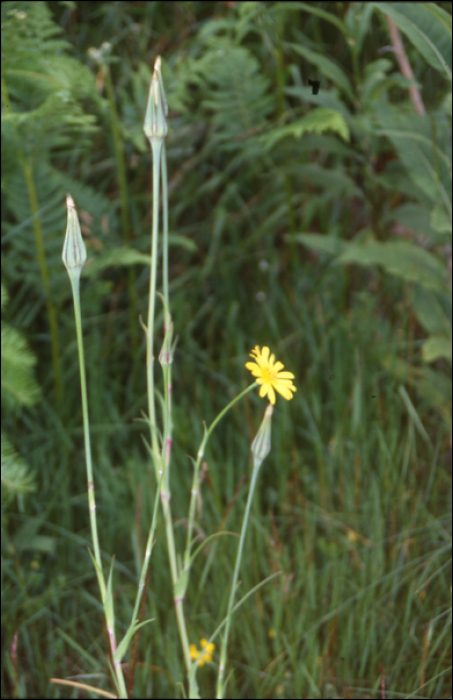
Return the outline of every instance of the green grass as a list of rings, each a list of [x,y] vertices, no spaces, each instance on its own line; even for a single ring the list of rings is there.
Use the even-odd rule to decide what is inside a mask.
[[[283,572],[245,603],[233,628],[229,656],[234,672],[230,680],[230,697],[324,697],[331,691],[342,697],[362,697],[371,692],[379,698],[381,673],[385,672],[387,696],[447,697],[449,673],[449,624],[450,550],[449,477],[445,460],[448,430],[431,431],[433,442],[426,445],[406,411],[396,384],[365,370],[373,361],[366,333],[353,340],[353,321],[340,320],[328,330],[314,314],[305,318],[303,336],[286,353],[301,361],[297,396],[289,405],[278,403],[273,426],[273,448],[261,471],[241,573],[240,596],[275,571]],[[26,514],[17,513],[11,521],[23,547],[9,553],[2,596],[9,630],[19,624],[18,695],[30,697],[35,687],[54,697],[66,697],[66,691],[47,687],[48,678],[100,672],[92,683],[108,689],[107,644],[96,584],[87,551],[88,520],[80,430],[67,436],[74,449],[61,449],[61,435],[43,425],[39,449],[28,448],[42,479],[45,498],[32,496]],[[93,426],[101,544],[104,552],[117,554],[115,588],[118,623],[129,618],[138,573],[137,554],[143,552],[155,488],[135,425],[110,431],[103,424]],[[225,420],[207,452],[208,474],[203,486],[198,528],[206,535],[223,529],[238,532],[247,486],[241,479],[250,475],[249,445],[262,413],[262,402],[254,396]],[[183,671],[170,591],[162,522],[158,529],[147,591],[147,615],[156,620],[140,634],[134,696],[174,696]],[[188,436],[199,438],[200,426],[190,405],[197,403],[197,415],[210,419],[209,405],[226,402],[228,395],[211,369],[197,374],[196,397],[184,405],[178,377],[200,363],[178,351],[175,358],[175,444],[173,508],[182,545],[191,470],[187,456]],[[192,639],[209,635],[225,610],[237,539],[224,537],[207,545],[194,568],[186,601]],[[319,303],[329,307],[330,282],[320,282],[317,296],[292,304],[293,312],[303,317],[303,308]],[[212,697],[216,673],[207,667],[199,672],[202,694]],[[48,539],[49,552],[41,551],[29,535],[33,528]],[[59,448],[64,460],[54,474],[47,457]],[[247,333],[238,329],[236,343],[248,344]],[[4,668],[12,684],[12,667],[7,654]],[[233,358],[225,363],[225,374],[236,366]]]
[[[312,135],[263,156],[243,125],[219,116],[222,88],[209,88],[200,67],[210,46],[206,22],[219,17],[237,27],[246,10],[213,3],[145,3],[146,8],[112,3],[78,4],[77,17],[58,5],[51,8],[83,64],[87,49],[111,38],[120,61],[111,66],[126,161],[133,248],[148,254],[151,213],[151,157],[139,144],[150,68],[158,50],[163,55],[169,114],[170,231],[194,245],[170,245],[170,292],[177,344],[173,368],[174,432],[172,506],[177,546],[183,551],[193,463],[206,424],[251,381],[245,363],[253,346],[267,344],[296,376],[297,393],[291,403],[278,399],[273,419],[271,452],[261,468],[242,563],[237,600],[270,575],[281,572],[253,594],[233,617],[228,658],[228,698],[312,698],[451,697],[451,403],[434,403],[416,389],[424,333],[412,309],[412,284],[376,269],[336,265],[330,256],[311,252],[285,238],[288,232],[314,231],[350,240],[372,225],[379,240],[388,239],[387,215],[402,201],[417,197],[406,179],[397,193],[383,186],[381,157],[399,162],[395,150],[370,133],[353,132],[352,143],[344,144],[332,134]],[[36,409],[2,415],[3,427],[34,471],[37,489],[2,508],[2,697],[95,697],[51,682],[49,678],[71,678],[113,692],[104,619],[95,574],[87,550],[90,540],[75,330],[67,280],[60,258],[65,220],[56,213],[45,238],[58,314],[63,406],[55,398],[45,294],[40,286],[31,228],[21,227],[31,212],[18,212],[23,182],[15,169],[7,170],[4,273],[10,296],[5,318],[25,333],[38,359],[37,374],[44,396]],[[148,268],[110,265],[97,274],[82,274],[81,292],[99,534],[105,570],[115,554],[114,594],[118,637],[130,621],[155,494],[154,472],[140,436],[148,430],[138,419],[146,408],[145,342],[137,317],[147,318]],[[210,540],[194,563],[185,605],[191,643],[209,636],[224,617],[251,468],[250,447],[267,405],[254,392],[223,419],[208,446],[196,524],[201,538],[226,530],[232,535]],[[174,613],[163,518],[159,517],[142,615],[155,620],[143,628],[133,651],[134,697],[182,697],[184,666]],[[53,153],[53,164],[61,168],[60,194],[69,189],[64,177],[84,184],[71,193],[95,219],[86,226],[88,255],[94,260],[124,244],[115,150],[104,106],[95,98],[84,106],[102,125],[87,149]],[[262,18],[241,41],[260,63],[258,73],[269,81],[272,125],[278,125],[280,99],[288,113],[302,109],[290,93],[278,94],[273,49],[298,38],[301,31],[345,69],[360,101],[360,78],[388,39],[384,23],[366,35],[357,76],[330,25],[309,14],[288,16],[278,30],[262,4]],[[361,192],[312,183],[307,167],[313,162],[348,178]],[[219,645],[212,662],[197,673],[202,697],[214,697]],[[445,84],[432,70],[429,87],[433,112],[438,111]],[[40,203],[65,208],[44,177],[40,179]],[[391,93],[407,108],[405,90],[393,83],[376,98],[383,110]],[[259,95],[247,105],[252,121],[267,110]],[[440,359],[434,366],[445,385],[450,382],[450,366]],[[284,54],[287,84],[299,64],[288,54]],[[414,49],[410,57],[423,80],[425,64]],[[317,6],[344,19],[343,9],[317,2]],[[133,342],[130,325],[135,317],[138,333]],[[128,684],[132,666],[124,668]]]

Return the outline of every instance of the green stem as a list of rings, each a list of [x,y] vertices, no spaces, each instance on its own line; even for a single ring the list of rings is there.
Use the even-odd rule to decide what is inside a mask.
[[[170,502],[169,468],[170,464],[170,422],[169,381],[170,373],[164,372],[164,381],[166,381],[164,427],[164,443],[162,447],[163,455],[159,450],[155,410],[153,365],[154,361],[153,352],[153,344],[156,292],[159,207],[159,177],[163,138],[151,138],[151,143],[153,154],[153,210],[151,268],[149,298],[150,297],[147,330],[147,363],[148,409],[154,462],[157,480],[161,475],[161,500],[164,517],[168,553],[173,587],[174,591],[179,578]],[[183,600],[175,595],[174,599],[178,627],[186,668],[189,673],[191,663],[189,643],[183,608]],[[164,252],[168,247],[168,235],[164,239]],[[163,279],[168,279],[168,262]],[[168,281],[166,283],[166,299],[168,302]],[[164,255],[164,259],[168,261],[168,250]],[[164,204],[164,213],[167,208]],[[164,225],[168,228],[168,223]]]
[[[170,309],[169,302],[168,262],[168,194],[167,171],[166,154],[165,143],[163,143],[161,166],[162,164],[162,183],[163,205],[163,291],[168,310]]]
[[[220,656],[219,671],[217,685],[217,698],[223,698],[226,685],[223,681],[226,667],[228,639],[231,620],[233,609],[237,583],[245,538],[252,501],[259,472],[262,462],[254,459],[254,464],[248,497],[242,525],[239,544],[231,588],[226,618],[225,630],[222,638]]]
[[[132,626],[137,622],[138,618],[140,605],[146,581],[146,576],[152,551],[155,528],[156,528],[157,519],[158,503],[160,491],[160,482],[159,480],[157,487],[152,520],[148,536],[143,564],[142,565],[140,577],[134,609],[132,616],[131,625]]]
[[[112,658],[117,648],[115,633],[105,605],[107,593],[102,564],[97,526],[95,493],[91,449],[86,377],[81,317],[79,284],[80,276],[80,269],[69,275],[73,294],[76,331],[78,348],[82,404],[83,422],[87,480],[88,497],[91,533],[96,565],[96,571],[101,593],[109,636]],[[127,694],[121,663],[114,663],[120,698],[127,698]]]
[[[154,358],[153,354],[154,336],[154,326],[156,295],[157,265],[158,239],[159,205],[159,167],[161,151],[162,139],[152,139],[153,157],[153,210],[151,256],[151,266],[149,296],[149,304],[147,328],[147,352],[146,356],[147,370],[148,408],[154,463],[157,478],[161,463],[157,433],[154,393]]]
[[[81,387],[83,422],[84,437],[86,464],[88,497],[90,521],[92,538],[96,563],[102,572],[102,565],[97,528],[95,495],[94,486],[91,449],[86,381],[82,326],[80,303],[79,282],[79,277],[70,276],[73,293],[75,318],[79,363]],[[100,583],[102,597],[104,600],[105,594],[105,582],[102,576]]]
[[[195,465],[194,473],[191,492],[191,496],[185,553],[184,554],[184,570],[188,571],[190,564],[190,558],[192,542],[192,536],[195,517],[195,511],[199,485],[199,473],[200,467],[209,438],[217,425],[230,409],[246,395],[259,385],[256,382],[248,387],[230,402],[219,414],[210,426],[206,431],[199,448]]]

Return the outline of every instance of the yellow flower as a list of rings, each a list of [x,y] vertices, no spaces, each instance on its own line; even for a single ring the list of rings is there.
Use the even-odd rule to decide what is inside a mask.
[[[263,347],[261,351],[259,346],[255,346],[250,355],[256,361],[246,363],[246,368],[250,370],[256,379],[257,383],[261,385],[260,392],[260,397],[265,397],[267,394],[272,405],[276,403],[276,397],[274,389],[282,395],[287,400],[291,400],[296,389],[291,380],[295,378],[291,372],[282,372],[284,365],[280,362],[275,362],[275,354],[270,354],[269,347]]]
[[[208,644],[206,639],[202,638],[200,641],[200,646],[203,650],[199,652],[195,644],[190,644],[190,655],[191,659],[196,660],[201,656],[199,663],[200,667],[207,663],[212,661],[212,653],[215,648],[215,644],[211,643]]]

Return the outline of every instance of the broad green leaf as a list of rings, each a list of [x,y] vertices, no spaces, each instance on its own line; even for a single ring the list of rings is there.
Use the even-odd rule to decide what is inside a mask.
[[[384,135],[391,140],[407,170],[409,176],[421,191],[424,197],[428,196],[434,203],[441,203],[450,217],[452,212],[451,197],[452,176],[451,172],[451,139],[448,126],[444,120],[415,115],[402,114],[379,118],[380,129],[376,130],[378,134]]]
[[[452,386],[450,381],[446,381],[446,377],[444,372],[440,372],[425,364],[419,368],[412,367],[410,384],[421,398],[441,412],[447,424],[451,427],[451,412]]]
[[[324,54],[312,50],[307,47],[300,44],[286,43],[284,49],[289,49],[302,56],[309,62],[318,67],[320,73],[332,81],[336,87],[346,93],[350,100],[354,101],[355,97],[350,82],[341,68],[331,59]]]
[[[319,253],[325,253],[334,256],[338,256],[346,250],[347,246],[346,242],[333,236],[311,233],[301,233],[290,236],[285,236],[285,240],[293,240],[303,244],[312,250]]]
[[[413,202],[405,202],[405,203],[391,210],[385,219],[385,223],[392,222],[392,228],[396,229],[402,226],[404,228],[421,235],[425,238],[427,237],[437,242],[446,242],[447,236],[440,235],[432,225],[432,210],[425,204]]]
[[[422,3],[408,2],[392,3],[374,2],[372,5],[391,18],[399,29],[403,32],[428,63],[437,70],[445,74],[448,79],[452,81],[452,17],[435,3]]]
[[[178,234],[170,233],[168,236],[169,245],[178,245],[184,248],[190,252],[194,252],[197,251],[197,244],[191,239],[186,236]]]
[[[446,294],[442,296],[435,292],[419,285],[415,285],[412,292],[412,303],[419,322],[423,327],[426,332],[430,334],[451,335],[452,328],[451,319],[451,303]],[[440,297],[444,304],[443,306],[439,298]],[[447,309],[447,313],[444,309],[444,305]],[[450,318],[446,315],[450,312]]]
[[[91,258],[85,266],[84,273],[88,276],[96,276],[105,269],[109,267],[116,267],[133,265],[137,264],[150,265],[151,260],[151,256],[129,247],[125,246],[121,246],[98,254],[95,259]],[[197,248],[195,243],[187,237],[175,234],[169,234],[169,244],[179,245],[185,248],[193,253]]]
[[[136,264],[141,264],[150,265],[151,256],[140,252],[134,249],[125,246],[121,246],[116,248],[102,252],[94,258],[91,258],[83,271],[89,276],[96,276],[105,269],[109,267],[126,266]]]
[[[423,345],[422,350],[423,359],[426,363],[430,363],[442,358],[447,359],[451,364],[452,360],[452,340],[446,336],[434,335],[428,338]]]
[[[451,239],[452,235],[452,218],[448,214],[448,213],[440,204],[436,204],[431,212],[430,220],[430,224],[434,230],[441,234],[448,234],[448,238]]]
[[[296,2],[277,2],[272,6],[271,11],[274,13],[284,13],[288,11],[301,10],[306,11],[306,12],[319,17],[333,24],[346,36],[347,32],[345,24],[334,14],[332,12],[328,12],[318,7],[314,3]]]
[[[330,199],[337,197],[352,197],[363,198],[363,193],[350,176],[346,172],[346,168],[342,166],[335,169],[324,167],[315,163],[307,163],[299,166],[293,170],[302,181],[307,181],[314,188],[318,188],[322,192],[324,197],[327,193]],[[292,168],[288,168],[289,173],[293,172]]]
[[[341,264],[354,263],[366,266],[375,264],[379,264],[389,273],[406,280],[417,282],[423,286],[442,291],[446,289],[447,279],[447,273],[446,266],[433,254],[410,243],[399,241],[385,243],[373,242],[362,245],[350,244],[336,261]]]
[[[370,3],[362,2],[351,2],[344,16],[344,20],[347,30],[347,46],[356,59],[361,53],[364,41],[366,41],[372,20],[373,13],[374,9]]]
[[[360,87],[361,91],[361,101],[363,106],[367,106],[372,109],[375,105],[374,104],[378,99],[383,90],[387,87],[389,79],[388,73],[392,70],[393,66],[390,60],[386,58],[381,58],[372,62],[365,66],[363,82]]]

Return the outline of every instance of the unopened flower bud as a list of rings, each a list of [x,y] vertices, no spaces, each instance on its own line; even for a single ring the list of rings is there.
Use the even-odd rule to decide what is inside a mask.
[[[172,364],[173,360],[174,348],[176,343],[172,345],[173,332],[174,328],[172,327],[175,325],[171,322],[166,330],[163,345],[159,356],[159,360],[162,367]]]
[[[271,420],[273,411],[273,407],[270,403],[266,409],[262,423],[256,436],[252,444],[251,449],[255,463],[261,464],[268,455],[271,448]]]
[[[71,196],[68,193],[66,201],[68,214],[66,234],[62,254],[62,260],[67,269],[70,276],[73,276],[75,272],[79,275],[87,257],[86,248],[82,236],[79,222],[74,202]]]
[[[149,140],[156,139],[163,139],[166,135],[168,130],[165,116],[168,111],[160,68],[162,63],[159,55],[155,62],[154,72],[151,83],[146,114],[144,124],[144,131]]]

